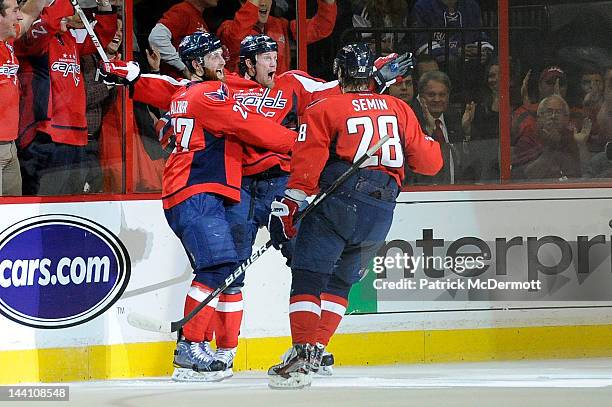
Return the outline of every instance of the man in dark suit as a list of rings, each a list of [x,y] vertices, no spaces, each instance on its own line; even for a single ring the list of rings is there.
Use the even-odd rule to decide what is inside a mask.
[[[448,75],[440,71],[430,71],[425,73],[420,77],[418,85],[418,96],[411,105],[423,130],[433,138],[440,143],[444,160],[444,166],[439,173],[432,177],[411,174],[410,178],[413,184],[455,184],[459,177],[460,161],[460,154],[465,140],[462,122],[466,117],[462,118],[460,115],[449,111],[449,99],[451,88],[451,83]],[[473,105],[468,105],[466,115],[473,114]]]

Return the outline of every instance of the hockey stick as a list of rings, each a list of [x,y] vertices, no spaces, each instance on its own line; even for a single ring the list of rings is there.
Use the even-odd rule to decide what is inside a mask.
[[[78,3],[78,0],[71,0],[71,4],[72,4],[76,12],[84,25],[87,32],[103,62],[108,63],[109,61],[108,57],[91,25],[82,9]]]
[[[179,320],[175,321],[163,321],[138,313],[129,313],[127,319],[129,324],[138,328],[149,331],[165,333],[171,333],[179,330],[209,303],[230,285],[254,262],[266,252],[273,245],[270,239],[266,244],[258,249],[230,275],[225,279],[224,283],[212,292],[186,316]],[[355,173],[364,162],[380,149],[385,142],[391,137],[387,134],[356,161],[329,187],[324,191],[319,193],[309,205],[297,215],[294,221],[296,223],[313,210],[351,176]]]

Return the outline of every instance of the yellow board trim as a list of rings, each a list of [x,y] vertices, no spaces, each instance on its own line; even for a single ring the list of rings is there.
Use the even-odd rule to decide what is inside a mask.
[[[471,361],[561,358],[612,357],[612,325],[586,325],[582,326],[564,326],[416,331],[339,334],[334,337],[328,349],[334,354],[337,365],[378,365],[398,363],[422,363]],[[0,351],[0,384],[32,382],[60,382],[118,378],[169,376],[173,369],[171,362],[174,346],[174,342],[157,342],[93,346],[73,348],[57,348],[11,351]],[[264,370],[279,361],[279,356],[290,346],[290,338],[286,337],[241,339],[234,366],[234,370]]]

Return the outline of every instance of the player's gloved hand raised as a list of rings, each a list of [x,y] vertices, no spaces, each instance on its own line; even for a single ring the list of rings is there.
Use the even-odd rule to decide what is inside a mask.
[[[106,62],[102,62],[99,67],[99,76],[104,84],[111,85],[132,85],[140,78],[140,68],[138,64],[132,61],[123,61],[115,60],[117,61]]]
[[[171,117],[170,112],[168,112],[159,119],[155,125],[155,130],[158,135],[158,139],[161,145],[162,149],[168,153],[172,152],[176,146],[176,136],[174,132],[174,126]]]
[[[405,53],[399,56],[395,52],[384,57],[379,57],[375,62],[374,73],[373,77],[376,84],[376,93],[382,93],[390,86],[396,83],[400,83],[404,77],[411,75],[414,67],[414,60],[411,53]]]
[[[268,228],[273,245],[276,249],[280,249],[282,245],[291,239],[297,234],[297,230],[294,219],[297,214],[305,205],[305,200],[306,194],[299,190],[300,194],[291,193],[297,190],[287,190],[284,197],[278,197],[271,203],[271,213],[269,219]]]

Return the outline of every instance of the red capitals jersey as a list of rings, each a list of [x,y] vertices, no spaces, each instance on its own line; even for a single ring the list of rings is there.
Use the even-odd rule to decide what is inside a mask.
[[[198,31],[209,31],[202,14],[197,8],[187,1],[184,1],[171,7],[167,10],[158,22],[168,28],[172,35],[172,45],[178,50],[179,42],[186,36]]]
[[[231,201],[239,202],[242,171],[242,160],[243,142],[272,151],[287,153],[291,148],[295,139],[295,133],[252,112],[235,100],[227,85],[217,81],[193,83],[179,90],[171,100],[170,114],[176,137],[176,148],[167,160],[163,178],[162,202],[165,210],[198,193],[212,193],[220,195]]]
[[[278,43],[278,65],[277,72],[282,73],[290,69],[290,43],[289,30],[296,39],[297,22],[293,19],[290,23],[287,19],[269,16],[263,31],[257,26],[259,9],[258,7],[249,2],[245,2],[241,8],[235,13],[234,19],[223,22],[217,31],[217,37],[229,48],[230,58],[226,68],[234,72],[238,72],[238,66],[241,41],[248,35],[266,34]],[[333,32],[337,14],[337,4],[328,4],[319,0],[316,15],[306,21],[306,40],[308,45],[329,36]]]
[[[82,146],[87,144],[86,100],[84,84],[80,68],[80,56],[95,53],[96,49],[85,30],[72,30],[62,33],[60,29],[61,18],[74,15],[73,8],[69,0],[56,0],[52,5],[44,8],[39,20],[35,21],[28,33],[15,43],[17,54],[21,57],[22,67],[20,74],[22,88],[21,92],[20,145],[25,146],[32,140],[36,131],[40,131],[50,135],[54,142]],[[117,15],[113,12],[97,12],[94,28],[102,47],[106,47],[115,35],[117,26]]]
[[[19,67],[19,63],[15,55],[13,45],[13,39],[5,41],[0,41],[0,97],[3,102],[0,105],[0,141],[11,141],[17,139],[19,118],[19,83],[17,75]],[[16,24],[17,34],[19,36],[20,25]]]
[[[301,71],[288,71],[275,78],[275,86],[271,89],[262,87],[254,81],[243,79],[235,75],[228,76],[228,83],[235,92],[235,98],[254,111],[288,128],[296,129],[300,118],[309,104],[313,101],[325,96],[339,94],[340,90],[337,81],[331,82],[326,82],[316,79]],[[244,175],[252,175],[260,173],[277,165],[284,171],[289,172],[290,168],[290,155],[275,153],[246,145],[243,163]]]
[[[426,175],[435,175],[442,167],[443,163],[439,144],[423,133],[413,112],[404,102],[391,96],[368,93],[346,93],[325,98],[315,102],[306,109],[295,146],[292,153],[291,174],[288,184],[288,188],[301,190],[310,195],[318,191],[319,177],[330,157],[354,163],[371,147],[388,133],[391,137],[378,151],[360,167],[387,172],[401,185],[404,177],[404,166],[406,162],[412,171]]]
[[[301,71],[289,71],[276,77],[274,89],[265,88],[253,81],[242,78],[234,74],[226,75],[226,82],[232,90],[235,99],[240,101],[251,110],[273,121],[291,129],[295,129],[299,118],[311,102],[327,95],[339,94],[340,90],[337,81],[327,82],[316,79]],[[170,95],[189,82],[184,80],[180,81],[164,76],[145,74],[136,83],[134,89],[134,100],[152,105],[161,109],[168,110]],[[278,164],[282,170],[289,172],[290,159],[288,155],[249,146],[245,146],[245,153],[243,163],[243,173],[247,176],[260,173]]]
[[[198,31],[208,32],[209,30],[203,17],[203,13],[197,9],[194,5],[184,0],[183,2],[176,4],[166,11],[157,23],[162,24],[171,32],[171,43],[178,52],[179,45],[182,39],[186,36]],[[174,77],[179,77],[182,73],[173,67],[162,61],[162,72],[166,73]]]

